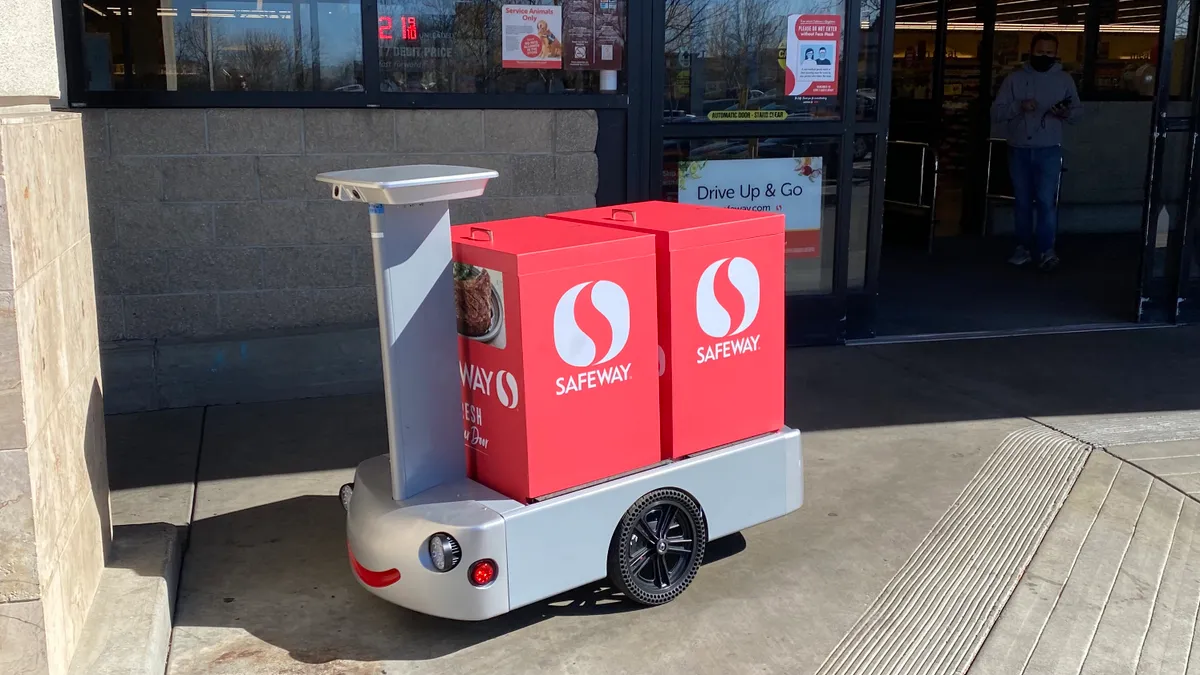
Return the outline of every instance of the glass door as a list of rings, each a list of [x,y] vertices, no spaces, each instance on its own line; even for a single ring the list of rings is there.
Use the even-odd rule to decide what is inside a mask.
[[[784,213],[786,220],[786,276],[788,343],[794,345],[839,342],[845,338],[847,289],[852,272],[860,288],[866,275],[866,236],[882,163],[873,161],[880,149],[878,89],[883,85],[878,66],[883,25],[878,0],[665,0],[653,3],[652,54],[661,54],[650,84],[649,196],[654,199]],[[853,262],[850,252],[852,233],[857,244]]]
[[[1192,0],[1178,0],[1175,12],[1174,53],[1171,70],[1169,116],[1186,115],[1185,119],[1172,118],[1173,125],[1181,130],[1174,133],[1175,141],[1169,135],[1164,166],[1163,190],[1168,196],[1164,201],[1169,205],[1168,214],[1174,216],[1167,224],[1167,255],[1172,264],[1165,269],[1168,287],[1173,286],[1173,301],[1167,309],[1170,320],[1180,323],[1200,321],[1200,249],[1200,237],[1196,236],[1200,220],[1200,146],[1200,131],[1196,126],[1200,111],[1200,85],[1196,77],[1198,43],[1194,33],[1200,25],[1200,3]],[[1170,150],[1181,144],[1187,149],[1178,156],[1172,156]]]
[[[1194,75],[1196,60],[1196,41],[1194,37],[1198,6],[1191,0],[1166,0],[1162,20],[1161,35],[1169,37],[1160,41],[1158,75],[1155,84],[1155,112],[1143,224],[1143,246],[1136,311],[1138,322],[1178,321],[1185,318],[1190,309],[1187,301],[1195,297],[1194,246],[1197,217],[1197,136],[1196,117],[1200,112],[1200,100]]]
[[[1111,3],[1041,3],[1024,0],[992,0],[973,4],[959,0],[898,0],[887,187],[889,209],[882,232],[886,247],[875,333],[885,335],[1008,331],[1169,319],[1176,310],[1176,290],[1192,283],[1189,268],[1180,258],[1194,238],[1188,226],[1196,216],[1192,191],[1195,118],[1193,87],[1195,0],[1115,0]],[[1057,46],[1061,70],[1072,78],[1085,112],[1063,129],[1062,144],[1064,160],[1058,179],[1056,250],[1064,262],[1050,277],[1027,274],[1005,263],[1014,246],[1017,219],[1007,161],[1008,125],[991,121],[990,106],[1009,75],[1026,66],[1034,37],[1049,33]]]

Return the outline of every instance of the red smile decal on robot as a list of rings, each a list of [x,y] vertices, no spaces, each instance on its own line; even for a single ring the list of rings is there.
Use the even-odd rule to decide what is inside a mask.
[[[347,541],[347,548],[351,564],[354,571],[363,583],[373,588],[380,588],[388,586],[400,580],[401,576],[400,572],[396,569],[392,569],[380,572],[373,571],[361,565],[355,557]]]

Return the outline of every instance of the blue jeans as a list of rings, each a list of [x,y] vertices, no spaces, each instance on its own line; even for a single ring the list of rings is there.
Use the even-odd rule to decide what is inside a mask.
[[[1015,231],[1019,243],[1038,256],[1053,249],[1057,230],[1057,193],[1062,164],[1062,151],[1060,146],[1031,148],[1009,147],[1009,165],[1014,194],[1014,209]],[[1035,206],[1037,215],[1036,240],[1035,237],[1034,218]]]

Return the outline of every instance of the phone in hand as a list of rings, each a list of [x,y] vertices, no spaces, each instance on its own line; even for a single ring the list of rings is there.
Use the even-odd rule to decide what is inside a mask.
[[[1072,97],[1068,95],[1061,100],[1054,104],[1051,108],[1052,111],[1063,111],[1067,110],[1072,102]]]

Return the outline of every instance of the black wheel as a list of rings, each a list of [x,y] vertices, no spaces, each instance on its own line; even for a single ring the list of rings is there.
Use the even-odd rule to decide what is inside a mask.
[[[614,587],[632,601],[651,606],[664,604],[676,598],[690,585],[702,561],[707,541],[707,530],[702,510],[695,500],[681,490],[666,488],[650,492],[637,500],[623,516],[611,543],[608,566],[610,579]]]

